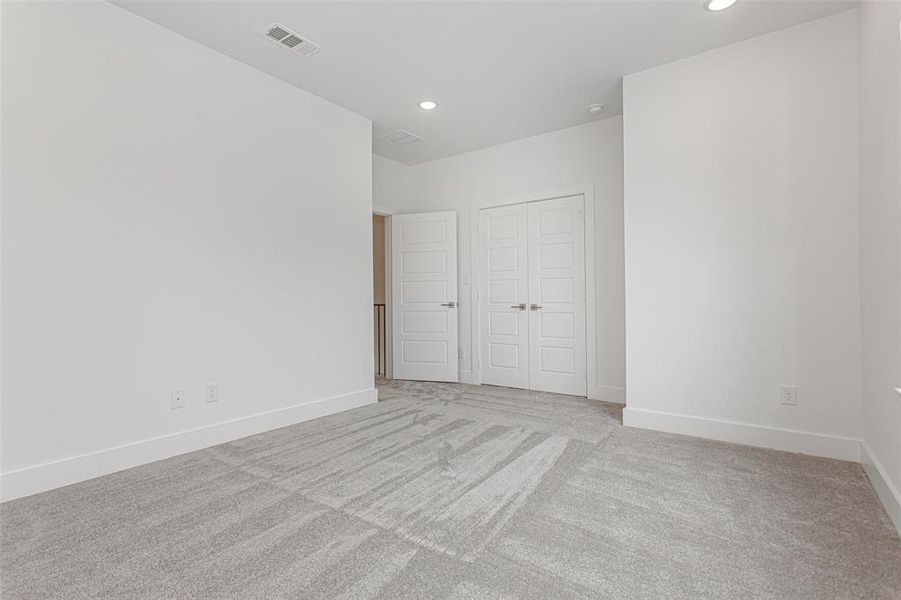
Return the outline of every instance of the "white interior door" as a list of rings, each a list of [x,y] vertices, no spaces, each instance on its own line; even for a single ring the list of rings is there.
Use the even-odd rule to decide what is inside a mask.
[[[583,396],[587,395],[586,356],[584,197],[580,195],[528,204],[529,300],[530,389]]]
[[[393,341],[393,378],[400,379],[457,382],[458,378],[458,350],[456,212],[392,215],[392,319]]]
[[[479,233],[479,283],[481,383],[523,388],[529,388],[528,249],[527,204],[480,210]]]

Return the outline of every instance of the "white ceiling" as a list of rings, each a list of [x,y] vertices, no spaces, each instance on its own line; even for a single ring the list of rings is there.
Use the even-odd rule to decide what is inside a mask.
[[[409,165],[588,122],[587,105],[599,102],[607,107],[601,117],[622,114],[621,81],[623,75],[857,6],[855,2],[744,0],[722,13],[705,12],[702,0],[574,2],[329,2],[143,1],[119,0],[116,4],[196,41],[371,119],[374,123],[374,152]],[[258,35],[276,21],[322,45],[324,51],[305,59]],[[385,145],[378,138],[394,129],[407,129],[425,140],[401,147]],[[423,98],[438,101],[439,108],[427,113],[416,106]]]

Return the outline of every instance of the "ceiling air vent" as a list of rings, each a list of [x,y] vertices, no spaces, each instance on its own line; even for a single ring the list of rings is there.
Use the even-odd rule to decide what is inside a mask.
[[[422,141],[422,138],[408,131],[402,130],[397,130],[381,137],[380,140],[386,144],[395,145],[404,145],[416,142]]]
[[[319,45],[307,39],[279,24],[271,24],[262,35],[267,38],[283,47],[293,51],[303,57],[307,57],[318,52],[322,49]]]

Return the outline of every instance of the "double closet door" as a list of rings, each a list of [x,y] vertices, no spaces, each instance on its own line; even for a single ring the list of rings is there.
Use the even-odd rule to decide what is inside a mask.
[[[481,383],[583,396],[587,396],[587,385],[584,196],[577,196],[526,203],[481,210],[479,220],[479,298]]]

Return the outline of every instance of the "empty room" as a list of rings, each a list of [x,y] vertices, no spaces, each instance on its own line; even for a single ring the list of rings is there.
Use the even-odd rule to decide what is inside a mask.
[[[0,599],[100,599],[872,599],[901,600],[901,4],[893,0],[331,1],[143,0],[0,1]]]

